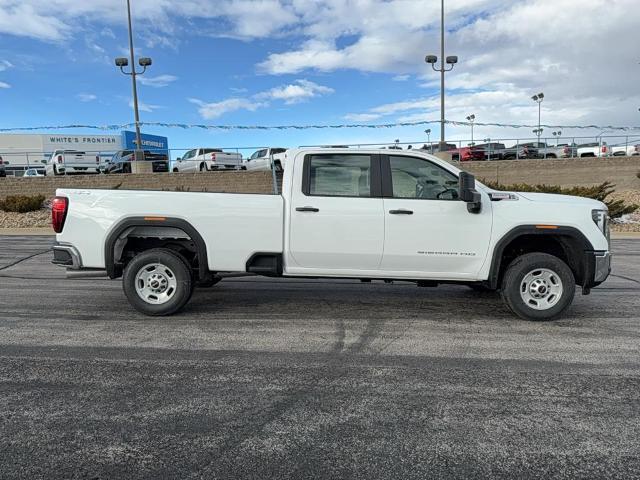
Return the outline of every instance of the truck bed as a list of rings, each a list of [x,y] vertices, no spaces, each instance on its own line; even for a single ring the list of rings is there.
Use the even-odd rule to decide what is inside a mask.
[[[59,242],[72,242],[82,253],[83,266],[89,268],[105,268],[105,239],[123,218],[139,217],[153,219],[160,228],[166,218],[186,220],[207,240],[208,267],[212,271],[245,271],[247,261],[255,252],[283,252],[283,199],[280,195],[150,191],[58,189],[57,195],[69,197],[69,209],[63,232],[58,237]]]

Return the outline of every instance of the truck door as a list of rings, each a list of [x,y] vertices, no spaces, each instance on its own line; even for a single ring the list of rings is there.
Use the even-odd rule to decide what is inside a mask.
[[[288,270],[295,271],[299,267],[300,271],[314,270],[318,273],[347,275],[346,271],[378,270],[382,258],[384,235],[383,201],[381,197],[380,162],[379,156],[355,153],[306,154],[303,162],[295,162],[295,167],[289,214]]]
[[[467,212],[467,205],[458,198],[458,177],[444,168],[425,158],[385,154],[382,158],[382,166],[385,224],[385,243],[381,269],[385,271],[406,272],[416,272],[415,277],[455,278],[464,279],[475,278],[485,260],[491,236],[492,222],[491,203],[483,193],[482,213],[474,214]]]

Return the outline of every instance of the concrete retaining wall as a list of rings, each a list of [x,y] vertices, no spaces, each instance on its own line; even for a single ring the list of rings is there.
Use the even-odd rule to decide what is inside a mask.
[[[50,177],[18,178],[9,177],[0,179],[0,198],[10,195],[33,195],[40,194],[50,197],[54,196],[56,188],[77,188],[81,189],[102,188],[113,188],[118,186],[122,190],[130,189],[135,190],[171,190],[247,193],[273,193],[273,184],[271,172],[242,172],[231,171],[220,172],[169,174],[165,173],[147,174],[85,175]]]
[[[455,165],[472,173],[479,179],[484,179],[505,184],[519,183],[559,185],[564,186],[584,186],[610,181],[615,184],[619,190],[635,189],[640,190],[640,180],[636,177],[640,170],[640,156],[628,157],[530,160],[495,161],[487,162],[465,162]]]

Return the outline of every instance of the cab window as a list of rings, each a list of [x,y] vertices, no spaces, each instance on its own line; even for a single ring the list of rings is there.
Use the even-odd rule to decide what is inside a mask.
[[[334,155],[309,155],[305,160],[305,180],[303,186],[303,191],[306,195],[317,196],[371,197],[371,157],[367,155],[346,155],[336,154]]]
[[[432,200],[458,200],[458,179],[455,175],[439,166],[425,159],[403,156],[389,156],[393,194],[393,198],[421,199]]]

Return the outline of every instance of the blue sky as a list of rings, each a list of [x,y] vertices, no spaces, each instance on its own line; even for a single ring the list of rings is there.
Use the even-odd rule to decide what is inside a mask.
[[[154,64],[140,80],[141,120],[153,122],[259,125],[298,124],[380,123],[439,119],[438,76],[423,63],[425,53],[438,53],[439,1],[321,0],[183,0],[133,0],[137,56],[152,56]],[[479,121],[535,124],[538,111],[529,96],[545,90],[543,123],[638,125],[638,97],[637,18],[632,0],[562,0],[502,1],[492,0],[451,0],[447,2],[449,32],[447,54],[458,54],[460,63],[449,76],[447,119],[458,120],[473,112]],[[124,0],[50,0],[0,0],[0,128],[43,125],[128,123],[132,120],[130,80],[113,65],[113,57],[127,55],[126,13]],[[144,128],[146,132],[169,136],[171,147],[278,145],[407,141],[426,140],[422,126],[379,130],[220,131]],[[529,130],[476,128],[476,138],[530,136]],[[449,128],[449,138],[469,138],[468,127]],[[605,75],[592,58],[603,58],[614,67]],[[432,139],[438,137],[438,125],[432,125]]]

